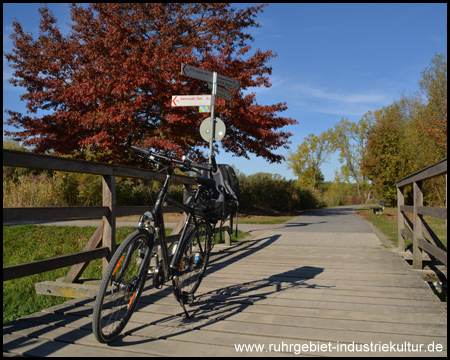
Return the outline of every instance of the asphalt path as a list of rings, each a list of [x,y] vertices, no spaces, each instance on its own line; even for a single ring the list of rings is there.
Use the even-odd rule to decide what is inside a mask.
[[[354,205],[350,206],[345,206],[322,209],[316,210],[305,214],[279,226],[279,231],[286,232],[290,231],[295,232],[306,232],[329,233],[372,233],[374,232],[370,226],[366,222],[366,221],[356,214],[355,210],[367,205]]]

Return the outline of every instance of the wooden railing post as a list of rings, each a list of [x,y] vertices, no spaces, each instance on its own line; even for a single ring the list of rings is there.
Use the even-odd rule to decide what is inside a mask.
[[[398,187],[397,190],[397,197],[398,201],[397,205],[398,221],[398,251],[403,253],[404,251],[405,253],[405,240],[402,234],[402,232],[405,228],[405,224],[404,215],[402,211],[401,212],[401,207],[405,205],[404,198],[404,187]]]
[[[191,185],[189,184],[183,184],[183,203],[186,203],[190,195],[192,190],[191,189]]]
[[[422,259],[423,261],[422,251],[419,246],[419,239],[423,238],[423,224],[418,212],[418,208],[423,206],[423,181],[416,181],[413,183],[414,199],[414,204],[413,237],[413,269],[422,269]]]
[[[225,231],[225,245],[227,246],[231,246],[231,235],[229,234],[232,234],[231,224],[231,220],[229,219],[225,222],[225,226],[229,226],[227,227],[230,228],[230,231]],[[232,216],[233,216],[233,214],[229,215]]]
[[[109,248],[111,256],[114,252],[116,247],[116,213],[116,177],[113,175],[102,175],[102,205],[109,208],[109,212],[107,216],[103,216],[103,237],[102,235],[103,246]],[[108,265],[110,259],[103,258],[103,273],[105,272]]]

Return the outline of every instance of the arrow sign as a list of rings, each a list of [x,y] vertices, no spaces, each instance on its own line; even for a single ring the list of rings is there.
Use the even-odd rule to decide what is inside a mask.
[[[172,96],[172,107],[189,106],[211,106],[211,95],[175,95],[177,96]]]
[[[233,96],[232,92],[220,86],[217,86],[216,92],[217,91],[216,95],[226,100],[231,101]],[[209,83],[208,86],[211,90],[212,88],[212,83]]]
[[[181,66],[181,74],[193,78],[209,82],[213,82],[213,72],[206,70],[198,68],[182,63]],[[223,75],[217,74],[217,84],[227,88],[230,88],[234,90],[239,90],[240,86],[240,81],[231,78]]]

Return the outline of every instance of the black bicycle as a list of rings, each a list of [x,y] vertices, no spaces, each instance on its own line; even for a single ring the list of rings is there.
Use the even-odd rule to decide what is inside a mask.
[[[170,180],[175,168],[186,172],[199,170],[216,171],[217,166],[213,157],[211,165],[199,164],[184,160],[180,161],[164,154],[158,154],[137,146],[131,146],[131,136],[127,144],[129,148],[142,155],[150,161],[160,164],[165,161],[166,178],[152,210],[144,213],[140,218],[137,229],[122,242],[113,255],[101,282],[95,302],[93,316],[93,331],[97,340],[102,343],[108,343],[117,337],[122,331],[136,308],[148,275],[152,275],[154,287],[161,288],[166,281],[171,280],[174,297],[180,304],[187,318],[190,317],[184,305],[194,302],[194,295],[204,276],[212,247],[212,237],[217,220],[210,218],[199,203],[208,203],[215,185],[215,180],[200,176],[195,178],[198,186],[187,205],[175,200],[168,195]],[[169,249],[167,245],[162,208],[165,201],[169,202],[188,214],[178,242],[171,247],[173,255],[169,256]],[[150,264],[154,264],[150,270]]]

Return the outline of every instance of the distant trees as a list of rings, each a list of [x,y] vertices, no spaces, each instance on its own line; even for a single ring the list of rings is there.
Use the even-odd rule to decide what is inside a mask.
[[[402,96],[401,99],[373,113],[372,125],[368,133],[366,152],[363,163],[363,172],[373,181],[374,189],[380,197],[386,198],[392,204],[396,202],[396,192],[395,183],[401,178],[447,157],[447,62],[445,54],[438,54],[431,60],[432,66],[425,69],[419,82],[421,93],[410,96]],[[425,202],[436,205],[444,205],[445,183],[444,179],[439,178],[424,182]]]
[[[419,82],[420,89],[426,100],[426,105],[420,110],[420,118],[418,124],[421,129],[431,141],[431,145],[434,153],[433,157],[445,157],[447,153],[447,60],[445,54],[438,54],[431,60],[432,66],[425,69],[422,73],[422,78]]]
[[[355,181],[359,195],[369,199],[373,190],[375,197],[384,198],[392,205],[396,204],[396,182],[401,178],[447,157],[447,60],[445,54],[436,54],[431,61],[431,65],[423,71],[419,80],[420,93],[408,96],[404,96],[381,109],[367,112],[357,124],[343,118],[332,128],[319,135],[311,134],[299,145],[295,153],[291,153],[287,160],[287,164],[299,178],[299,183],[313,188],[322,183],[320,167],[334,151],[339,153],[339,160],[342,166],[334,181]],[[445,182],[441,177],[425,183],[425,202],[444,206]]]

